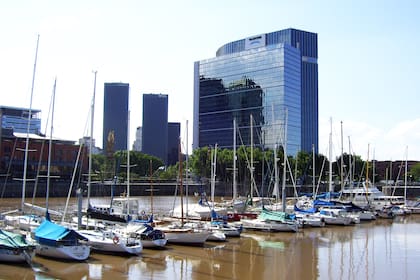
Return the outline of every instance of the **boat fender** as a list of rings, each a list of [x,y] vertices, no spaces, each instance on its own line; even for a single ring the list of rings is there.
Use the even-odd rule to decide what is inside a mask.
[[[114,244],[118,244],[119,243],[119,239],[118,236],[114,236],[113,238],[113,242]]]

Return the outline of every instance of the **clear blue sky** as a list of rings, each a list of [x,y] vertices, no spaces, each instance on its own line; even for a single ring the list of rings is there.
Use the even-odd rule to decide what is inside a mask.
[[[189,119],[189,139],[192,139],[193,85],[193,62],[214,57],[217,49],[226,43],[253,35],[275,31],[290,27],[318,33],[320,143],[319,151],[328,156],[329,121],[333,120],[333,155],[341,153],[340,121],[343,122],[344,151],[348,153],[349,141],[353,152],[366,159],[369,145],[369,157],[381,160],[403,160],[408,146],[408,160],[420,160],[420,66],[418,50],[420,43],[420,1],[403,0],[303,1],[296,0],[286,1],[217,0],[207,1],[192,0],[178,1],[85,1],[20,0],[0,2],[1,43],[0,48],[0,73],[1,105],[10,106],[29,107],[30,93],[37,35],[40,39],[33,103],[33,108],[42,109],[44,131],[54,80],[57,76],[56,107],[54,121],[54,136],[74,140],[89,134],[86,129],[93,90],[93,69],[98,71],[94,135],[98,146],[102,146],[103,83],[108,82],[124,82],[130,84],[131,142],[135,139],[135,127],[142,125],[142,93],[161,93],[169,95],[169,121],[182,122],[182,137],[186,137],[185,124]]]

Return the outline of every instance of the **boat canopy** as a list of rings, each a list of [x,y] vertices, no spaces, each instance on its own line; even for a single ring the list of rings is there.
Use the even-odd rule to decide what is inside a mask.
[[[13,232],[5,231],[0,229],[0,248],[10,248],[14,249],[23,248],[30,246],[23,235],[14,233]]]
[[[295,204],[294,206],[294,210],[297,212],[305,213],[309,213],[311,214],[317,212],[317,209],[313,207],[312,207],[308,209],[302,209],[298,208]]]
[[[278,221],[283,222],[289,220],[293,220],[297,217],[294,215],[292,215],[285,212],[273,211],[268,210],[264,208],[263,208],[259,216],[260,219],[267,220]]]
[[[46,219],[35,231],[35,239],[41,244],[51,245],[66,244],[72,244],[77,243],[78,240],[83,240],[87,241],[87,239],[73,230],[68,228],[52,222]]]

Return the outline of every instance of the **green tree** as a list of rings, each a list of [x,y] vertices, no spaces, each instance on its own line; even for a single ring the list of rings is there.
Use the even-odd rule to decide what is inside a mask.
[[[160,159],[156,157],[136,151],[130,151],[130,175],[133,179],[137,179],[143,177],[150,177],[150,162],[152,162],[152,168],[151,166],[152,171],[157,170],[159,167],[164,165],[164,162]],[[116,162],[117,168],[117,177],[126,179],[127,175],[127,151],[117,151],[114,155]]]
[[[420,163],[417,163],[411,167],[408,173],[408,175],[411,175],[413,180],[416,181],[420,181]]]
[[[190,158],[189,164],[195,175],[201,177],[205,177],[209,178],[210,176],[210,168],[211,156],[210,149],[207,147],[201,147],[203,148],[198,148],[194,150]]]

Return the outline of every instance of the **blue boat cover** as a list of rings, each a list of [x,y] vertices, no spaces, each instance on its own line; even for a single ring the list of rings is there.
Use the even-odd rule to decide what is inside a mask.
[[[75,231],[66,227],[54,223],[46,219],[35,231],[35,238],[39,243],[52,245],[56,243],[56,242],[75,243],[79,240],[88,240],[79,234]]]
[[[306,213],[314,213],[318,210],[317,209],[313,207],[308,209],[302,209],[298,208],[295,204],[294,206],[294,210],[297,212]]]

